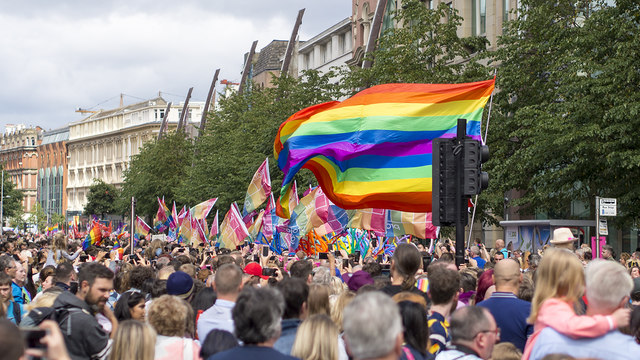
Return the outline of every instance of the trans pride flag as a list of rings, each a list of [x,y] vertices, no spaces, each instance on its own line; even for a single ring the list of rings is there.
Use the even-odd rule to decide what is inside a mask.
[[[381,208],[412,212],[431,212],[432,171],[432,140],[441,137],[455,137],[457,133],[457,120],[464,117],[467,121],[466,133],[473,139],[480,139],[480,124],[484,107],[493,91],[495,79],[486,81],[458,84],[388,84],[371,87],[342,102],[332,102],[316,105],[297,112],[280,126],[274,144],[274,153],[279,167],[284,173],[280,202],[292,185],[295,174],[303,167],[313,172],[327,197],[335,204],[344,209],[369,208]]]

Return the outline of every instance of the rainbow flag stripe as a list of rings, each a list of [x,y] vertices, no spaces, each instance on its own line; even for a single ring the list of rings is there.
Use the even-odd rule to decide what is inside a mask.
[[[474,139],[480,139],[480,126],[483,110],[494,88],[495,79],[486,81],[458,84],[388,84],[375,86],[365,90],[342,102],[332,102],[316,105],[297,112],[280,126],[274,145],[274,151],[279,167],[284,173],[281,197],[287,193],[295,175],[302,167],[313,171],[324,192],[331,201],[343,209],[370,208],[382,208],[413,212],[431,212],[431,140],[442,137],[455,137],[457,132],[457,118],[467,119],[467,134]]]

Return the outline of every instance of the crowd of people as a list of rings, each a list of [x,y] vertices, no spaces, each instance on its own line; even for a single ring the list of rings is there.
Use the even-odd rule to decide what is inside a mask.
[[[50,359],[173,359],[275,359],[332,360],[363,359],[443,360],[488,359],[638,359],[640,352],[640,251],[617,258],[610,246],[603,247],[603,259],[593,259],[590,247],[578,246],[569,228],[556,229],[550,245],[533,253],[510,249],[499,239],[491,250],[478,241],[467,249],[464,263],[455,265],[455,241],[439,241],[430,254],[422,242],[400,242],[390,257],[368,253],[360,255],[338,249],[308,257],[303,251],[281,255],[272,253],[267,246],[246,243],[233,250],[217,248],[209,244],[180,244],[141,240],[132,248],[116,246],[108,239],[83,251],[81,245],[59,233],[52,236],[5,236],[0,242],[0,347],[4,360],[43,357]]]

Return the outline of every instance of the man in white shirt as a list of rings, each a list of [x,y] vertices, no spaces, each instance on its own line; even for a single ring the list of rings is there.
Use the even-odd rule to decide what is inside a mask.
[[[204,341],[208,333],[212,330],[217,329],[224,330],[234,333],[234,323],[232,317],[232,311],[236,301],[242,289],[242,282],[243,272],[236,264],[223,264],[216,272],[213,287],[216,292],[217,298],[215,304],[204,312],[198,319],[197,328],[198,337],[200,341]]]

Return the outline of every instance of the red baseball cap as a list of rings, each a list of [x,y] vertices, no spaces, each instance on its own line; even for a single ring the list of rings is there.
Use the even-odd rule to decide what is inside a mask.
[[[262,268],[259,263],[253,262],[245,266],[244,271],[244,273],[254,276],[258,276],[263,279],[267,280],[269,277],[262,274]]]

